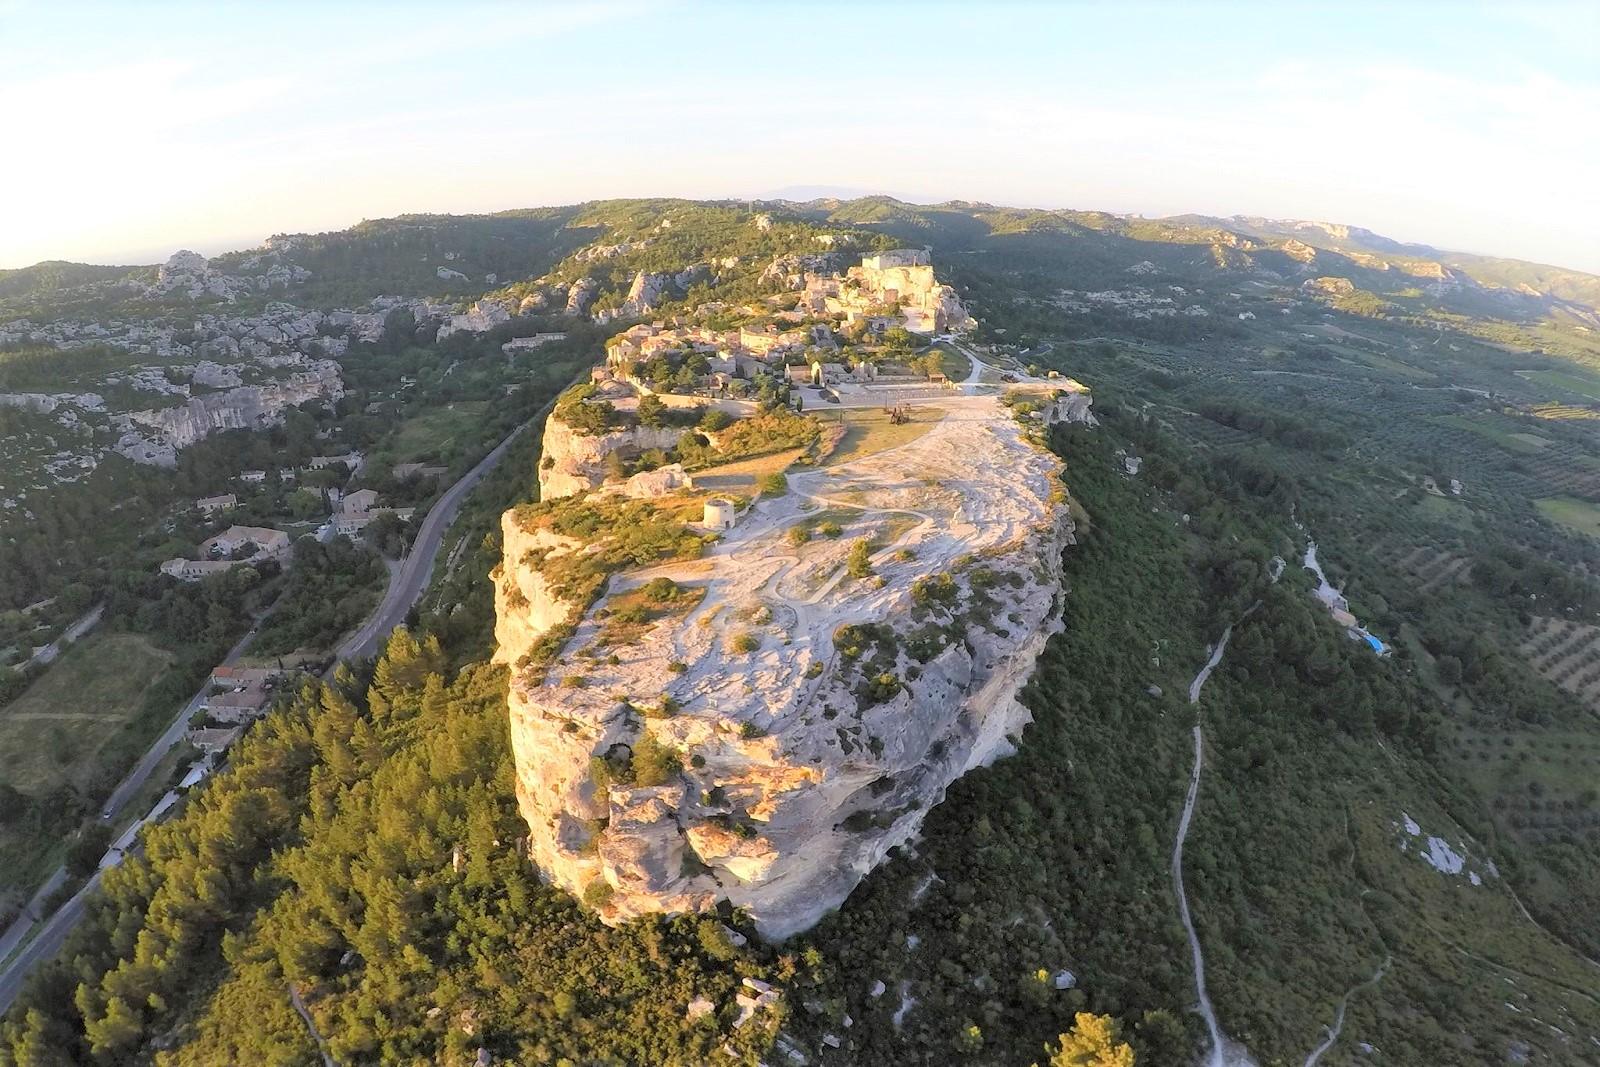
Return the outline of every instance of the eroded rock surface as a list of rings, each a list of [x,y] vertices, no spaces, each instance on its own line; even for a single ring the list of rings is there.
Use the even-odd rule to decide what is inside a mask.
[[[941,399],[944,418],[912,442],[834,466],[790,469],[788,494],[758,501],[702,558],[619,572],[592,606],[561,600],[540,572],[551,560],[595,550],[511,512],[504,518],[505,558],[496,576],[498,659],[514,667],[509,701],[519,804],[531,829],[531,855],[550,879],[590,901],[609,922],[647,913],[710,909],[722,898],[747,908],[764,935],[781,938],[807,928],[840,903],[888,851],[910,839],[953,779],[1004,754],[1030,719],[1016,697],[1061,615],[1060,558],[1073,535],[1057,458],[1037,446],[994,396]],[[623,615],[618,606],[660,577],[671,579],[674,600],[622,640],[609,631]],[[629,781],[625,772],[642,751],[671,756],[666,773]],[[850,577],[845,558],[858,537],[871,540],[871,576]],[[546,452],[576,457],[572,431],[552,422]],[[559,479],[541,471],[541,484],[582,493],[590,488],[564,467]],[[537,646],[555,641],[560,657],[546,667]],[[1036,416],[1042,421],[1071,416],[1053,406]],[[798,525],[814,532],[803,545],[788,533]]]

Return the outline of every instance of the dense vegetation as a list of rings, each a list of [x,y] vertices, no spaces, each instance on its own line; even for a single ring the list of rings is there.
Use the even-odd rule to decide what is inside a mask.
[[[247,650],[254,656],[282,656],[296,650],[326,650],[365,619],[381,598],[389,575],[380,557],[365,547],[340,538],[324,545],[311,538],[301,538],[294,547],[294,558],[286,576],[284,592]]]
[[[1034,718],[1014,756],[957,780],[915,844],[873,873],[837,914],[785,945],[738,944],[739,916],[636,921],[613,931],[539,880],[523,858],[504,720],[503,675],[488,658],[499,515],[532,484],[538,442],[530,434],[469,504],[421,613],[376,665],[309,688],[254,729],[223,771],[117,873],[61,961],[45,969],[0,1027],[0,1063],[302,1063],[318,1054],[296,996],[339,1062],[472,1062],[479,1048],[524,1063],[707,1063],[727,1041],[737,1062],[782,1062],[778,1027],[816,1063],[1055,1063],[1129,1044],[1141,1065],[1190,1064],[1205,1041],[1168,864],[1201,718],[1206,772],[1184,858],[1187,885],[1222,1025],[1265,1063],[1301,1063],[1348,996],[1345,1033],[1327,1063],[1369,1041],[1391,1062],[1466,1065],[1516,1058],[1582,1064],[1600,1030],[1589,957],[1600,955],[1600,826],[1596,598],[1600,517],[1600,350],[1513,294],[1430,294],[1406,270],[1376,271],[1330,248],[1311,274],[1349,276],[1351,291],[1271,298],[1234,281],[1259,266],[1293,277],[1300,264],[1279,250],[1230,245],[1216,222],[870,202],[772,206],[770,232],[733,206],[643,202],[585,206],[571,222],[639,248],[558,272],[593,272],[616,301],[636,270],[677,270],[725,250],[761,257],[809,218],[866,244],[935,242],[977,311],[986,341],[1094,385],[1101,427],[1056,430],[1079,532],[1066,557],[1067,613],[1023,697]],[[395,449],[394,426],[499,390],[497,342],[396,333],[394,343],[353,352],[346,370],[365,406],[339,414],[348,441]],[[600,547],[554,572],[581,599],[611,567],[698,550],[668,507],[531,504],[519,514]],[[212,612],[246,612],[285,580],[240,576],[246,586],[115,583],[113,624],[153,628],[179,642],[226,639],[206,628]],[[29,583],[15,608],[51,591],[80,604],[66,577],[108,568],[106,550],[84,545],[91,498],[66,490],[40,538],[0,543],[0,562]],[[572,343],[516,368],[536,383],[484,410],[497,433],[551,399],[598,337],[575,329]],[[209,484],[244,458],[210,443],[131,505],[128,530],[153,531],[164,502]],[[1206,290],[1206,316],[1143,314],[1104,304],[1073,311],[1059,294],[1134,285]],[[1381,659],[1331,621],[1299,563],[1309,539],[1355,615],[1394,650]],[[440,419],[391,455],[463,464],[491,434],[451,445],[457,424]],[[744,976],[775,984],[783,1010],[736,1029],[733,995]],[[1455,875],[1421,861],[1405,819],[1465,855]],[[748,453],[809,443],[809,420],[786,417],[763,428]],[[1190,680],[1227,624],[1233,641],[1197,706],[1186,702]],[[655,781],[675,754],[663,749],[603,771]],[[310,583],[289,589],[283,632],[318,615]],[[271,445],[303,450],[328,423],[309,411]],[[867,666],[880,654],[875,634],[857,626],[835,636]],[[947,585],[921,588],[924,609],[954,610]],[[147,552],[198,530],[145,532]],[[1411,269],[1417,249],[1376,249]],[[1526,271],[1462,263],[1488,279]],[[416,397],[399,395],[397,374],[418,378]]]
[[[331,685],[311,688],[259,725],[232,755],[229,771],[209,785],[179,820],[148,832],[145,853],[108,876],[93,917],[11,1013],[0,1061],[33,1064],[118,1061],[165,1033],[158,1063],[299,1063],[314,1054],[314,1042],[290,1005],[290,987],[303,995],[338,1061],[471,1063],[480,1047],[516,1061],[702,1063],[726,1042],[747,1056],[772,1038],[767,1024],[731,1030],[733,993],[743,976],[782,978],[794,972],[795,960],[734,948],[717,919],[687,919],[608,930],[559,891],[543,886],[517,846],[523,832],[512,798],[502,671],[474,665],[446,684],[441,651],[398,630],[367,688],[346,671]],[[699,1021],[685,1019],[687,1003],[704,995],[720,1008]]]

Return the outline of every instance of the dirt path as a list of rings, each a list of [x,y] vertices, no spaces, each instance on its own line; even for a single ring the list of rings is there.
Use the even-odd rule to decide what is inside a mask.
[[[1207,1067],[1253,1067],[1254,1062],[1246,1050],[1223,1032],[1206,985],[1203,951],[1194,925],[1183,881],[1183,848],[1192,820],[1203,768],[1203,726],[1198,711],[1193,730],[1194,758],[1189,785],[1172,853],[1171,865],[1173,884],[1191,953],[1199,1012],[1204,1020],[1211,1043],[1211,1049],[1205,1061]],[[1250,606],[1235,622],[1226,627],[1207,661],[1194,678],[1189,689],[1189,703],[1197,705],[1204,684],[1221,661],[1234,627],[1260,606],[1259,601]]]
[[[295,1010],[299,1014],[317,1045],[324,1067],[338,1067],[337,1063],[328,1051],[326,1043],[317,1028],[313,1018],[306,1007],[295,984],[289,983],[288,988],[291,1003]]]
[[[1339,1001],[1333,1025],[1322,1042],[1310,1053],[1305,1061],[1304,1067],[1313,1067],[1336,1042],[1342,1030],[1349,1000],[1356,993],[1363,989],[1375,986],[1384,976],[1392,963],[1392,957],[1387,956],[1370,978],[1352,987],[1343,994]]]
[[[1600,969],[1600,963],[1584,953],[1578,948],[1546,927],[1531,915],[1510,883],[1502,879],[1502,883],[1519,911],[1526,920],[1552,941],[1567,949],[1589,966]]]

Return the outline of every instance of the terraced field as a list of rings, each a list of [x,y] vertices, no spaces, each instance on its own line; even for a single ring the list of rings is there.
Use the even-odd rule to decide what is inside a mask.
[[[1526,469],[1543,485],[1570,496],[1600,499],[1600,461],[1568,445],[1526,462]]]
[[[1448,742],[1448,756],[1496,810],[1497,814],[1520,839],[1542,843],[1563,840],[1585,840],[1591,844],[1600,843],[1600,807],[1596,806],[1596,786],[1600,781],[1600,741],[1586,730],[1482,730],[1464,728]]]
[[[1528,412],[1537,418],[1555,421],[1587,421],[1600,420],[1600,412],[1592,407],[1569,405],[1552,402],[1533,406]]]
[[[1471,562],[1469,557],[1427,546],[1418,546],[1395,559],[1395,566],[1416,580],[1422,592],[1430,592],[1463,578]]]
[[[1564,619],[1537,617],[1531,624],[1528,637],[1521,647],[1529,662],[1543,677],[1576,696],[1591,708],[1600,710],[1600,628]]]

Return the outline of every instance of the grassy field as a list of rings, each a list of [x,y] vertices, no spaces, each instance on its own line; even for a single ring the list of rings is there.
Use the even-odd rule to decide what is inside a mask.
[[[1552,387],[1600,401],[1600,381],[1584,375],[1552,370],[1540,370],[1538,371],[1518,371],[1517,374],[1525,380]]]
[[[732,495],[747,497],[754,495],[759,480],[766,475],[783,472],[804,453],[805,449],[792,449],[696,471],[692,476],[696,488]]]
[[[166,668],[171,656],[135,634],[99,633],[75,645],[17,700],[0,712],[0,778],[22,790],[37,794],[63,784],[82,785],[94,774],[100,749],[123,722],[137,712],[144,692]]]
[[[455,449],[478,440],[482,434],[481,424],[489,405],[481,401],[467,402],[463,400],[409,419],[399,426],[389,448],[399,462],[427,458],[447,459]]]
[[[856,409],[839,411],[836,418],[828,418],[824,421],[841,422],[845,427],[845,434],[825,461],[828,466],[844,463],[909,443],[923,435],[946,414],[943,408],[914,406],[909,409],[910,422],[893,424],[886,413],[878,409]]]
[[[1434,416],[1429,420],[1437,424],[1474,433],[1500,445],[1509,451],[1524,454],[1538,453],[1551,443],[1549,439],[1524,432],[1507,431],[1482,419],[1467,416],[1450,414]]]
[[[961,381],[967,378],[972,368],[971,360],[963,354],[954,350],[942,347],[937,349],[941,359],[941,368],[946,377],[953,381]]]
[[[1585,500],[1567,497],[1554,497],[1535,500],[1534,503],[1541,515],[1553,522],[1592,537],[1600,537],[1600,506]]]
[[[1377,369],[1389,372],[1411,380],[1437,381],[1439,376],[1433,373],[1387,357],[1364,351],[1351,349],[1362,363]]]

